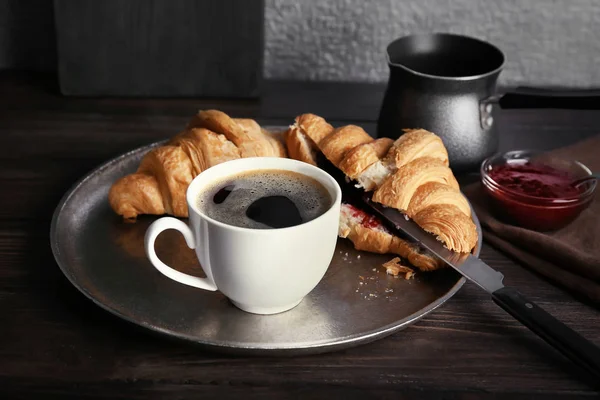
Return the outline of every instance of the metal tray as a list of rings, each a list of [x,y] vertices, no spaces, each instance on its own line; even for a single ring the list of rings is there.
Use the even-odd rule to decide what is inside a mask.
[[[237,309],[219,292],[209,292],[179,284],[165,277],[153,268],[145,256],[143,241],[146,229],[157,217],[144,215],[134,224],[125,224],[110,208],[107,198],[110,185],[121,176],[135,171],[144,154],[162,141],[129,152],[106,163],[85,176],[67,192],[57,207],[51,225],[51,246],[58,265],[72,284],[96,304],[119,317],[154,331],[229,353],[264,355],[287,355],[319,353],[346,348],[374,341],[407,327],[440,306],[457,292],[466,280],[450,268],[430,273],[419,273],[409,281],[387,275],[381,265],[393,257],[356,251],[347,239],[339,239],[334,258],[323,280],[298,306],[288,312],[267,316],[253,315]],[[169,230],[160,235],[156,243],[157,253],[164,262],[187,273],[204,276],[194,252],[188,248],[179,233]],[[481,229],[478,219],[473,215],[480,238],[475,253],[479,254],[482,242]]]

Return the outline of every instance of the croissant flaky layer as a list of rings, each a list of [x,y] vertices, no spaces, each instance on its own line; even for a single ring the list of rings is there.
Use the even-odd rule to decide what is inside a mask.
[[[444,204],[436,204],[423,209],[414,216],[414,221],[425,230],[435,235],[440,240],[446,244],[448,248],[455,249],[463,249],[472,248],[472,244],[477,242],[477,233],[476,228],[470,217],[461,212],[456,206]]]
[[[333,130],[330,134],[321,140],[318,145],[323,154],[337,167],[344,158],[347,152],[360,145],[372,142],[373,140],[362,128],[352,125],[348,125]]]
[[[393,144],[393,140],[388,138],[380,138],[357,146],[348,151],[338,166],[346,175],[352,179],[355,179],[369,167],[381,159],[389,150]]]
[[[381,138],[375,140],[359,127],[352,125],[344,126],[332,129],[320,119],[311,114],[297,116],[296,121],[303,121],[302,129],[297,131],[294,137],[288,136],[287,140],[288,148],[295,143],[305,139],[311,146],[311,160],[316,160],[315,154],[319,149],[331,163],[343,171],[348,178],[357,182],[357,186],[373,192],[372,200],[405,213],[425,230],[432,233],[450,249],[459,252],[469,252],[475,247],[477,240],[476,228],[471,216],[471,209],[466,199],[460,191],[459,186],[449,166],[448,153],[440,137],[424,129],[408,129],[395,141]],[[373,232],[361,239],[362,243],[369,237],[375,237]],[[307,132],[311,132],[311,137],[317,137],[318,142],[302,135],[308,136]],[[382,247],[389,247],[384,240],[380,238]],[[290,151],[290,155],[294,157],[294,152]]]
[[[155,148],[144,156],[136,172],[121,178],[114,183],[109,192],[109,203],[115,212],[129,222],[134,222],[139,215],[146,214],[160,215],[168,214],[180,217],[188,217],[186,197],[187,188],[194,177],[210,167],[227,161],[244,157],[286,157],[287,153],[283,139],[263,129],[256,121],[249,119],[233,119],[223,112],[216,110],[202,110],[191,120],[185,130],[171,138],[166,145]]]
[[[318,145],[323,138],[331,133],[334,128],[321,117],[313,114],[304,114],[295,118],[294,124],[289,127],[284,136],[289,157],[298,160],[317,166],[317,153],[319,149]]]

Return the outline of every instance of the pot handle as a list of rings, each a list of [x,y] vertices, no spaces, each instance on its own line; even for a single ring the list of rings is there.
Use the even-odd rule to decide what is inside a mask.
[[[490,129],[494,122],[492,117],[493,105],[496,104],[503,109],[542,109],[546,108],[563,109],[594,110],[600,110],[600,89],[565,90],[563,89],[547,89],[527,87],[517,87],[502,94],[496,94],[480,101],[480,119],[481,125],[484,130]]]
[[[600,89],[587,89],[577,90],[555,89],[547,89],[527,87],[518,87],[501,94],[497,94],[482,101],[485,104],[498,104],[501,108],[506,109],[548,108],[563,109],[600,110]]]

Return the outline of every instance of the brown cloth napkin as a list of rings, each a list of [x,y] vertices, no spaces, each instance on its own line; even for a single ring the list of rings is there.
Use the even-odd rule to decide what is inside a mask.
[[[464,192],[471,202],[481,222],[485,241],[541,275],[551,282],[564,288],[578,298],[600,308],[600,194],[596,193],[589,207],[585,210],[569,225],[559,230],[551,232],[537,232],[505,223],[495,218],[488,206],[488,201],[479,182],[465,187]],[[552,151],[551,154],[564,158],[578,160],[587,166],[594,172],[600,171],[600,135],[571,146]]]

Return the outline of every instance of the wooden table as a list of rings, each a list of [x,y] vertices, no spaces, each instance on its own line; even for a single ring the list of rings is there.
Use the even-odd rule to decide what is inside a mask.
[[[263,124],[288,124],[296,114],[310,111],[323,115],[334,124],[357,123],[373,134],[384,87],[378,85],[356,84],[305,84],[267,81],[263,98],[259,101],[196,100],[192,99],[77,99],[58,96],[53,77],[2,73],[0,77],[0,337],[0,398],[146,399],[151,398],[217,398],[246,397],[287,399],[316,397],[454,399],[472,399],[486,395],[513,399],[596,398],[600,393],[583,381],[571,364],[491,302],[488,295],[469,282],[449,302],[408,329],[371,344],[330,354],[292,358],[242,358],[209,353],[192,345],[171,340],[133,326],[101,310],[69,284],[56,265],[49,246],[50,216],[63,193],[82,175],[104,161],[137,146],[168,137],[179,131],[198,108],[214,107],[238,117],[253,117]],[[500,112],[501,149],[532,147],[551,149],[600,132],[600,112],[556,110],[513,110]],[[505,275],[505,281],[520,288],[530,298],[588,338],[600,344],[600,312],[582,304],[485,244],[480,257]]]

